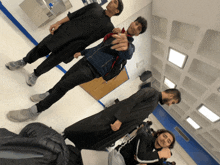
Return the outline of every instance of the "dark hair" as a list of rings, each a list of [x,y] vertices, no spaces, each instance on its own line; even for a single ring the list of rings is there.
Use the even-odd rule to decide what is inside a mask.
[[[153,128],[150,128],[151,133],[154,137],[155,131]]]
[[[150,127],[152,125],[152,121],[148,121],[146,122]]]
[[[174,94],[173,99],[175,99],[179,101],[176,103],[179,103],[181,102],[181,94],[179,90],[177,89],[168,89],[164,91],[165,93]]]
[[[118,8],[117,8],[119,11],[120,12],[115,14],[116,16],[120,15],[123,10],[124,7],[123,4],[122,0],[118,0]]]
[[[145,32],[147,28],[147,20],[144,18],[140,16],[134,21],[138,21],[142,26],[142,31],[139,33],[141,34]]]
[[[176,165],[176,162],[174,161],[170,163],[172,163],[172,165]]]
[[[173,137],[173,141],[170,145],[169,147],[171,150],[174,146],[176,139],[175,141],[175,136],[174,135],[171,131],[164,129],[160,129],[158,130],[154,133],[154,137],[158,137],[160,134],[164,133],[168,133]]]

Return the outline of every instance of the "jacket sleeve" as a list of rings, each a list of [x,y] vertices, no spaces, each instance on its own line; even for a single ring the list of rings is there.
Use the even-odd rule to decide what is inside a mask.
[[[150,87],[148,88],[144,88],[140,90],[128,98],[124,100],[120,103],[118,103],[119,107],[117,112],[116,112],[114,116],[120,121],[122,122],[122,123],[126,121],[126,119],[133,107],[142,101],[147,99],[151,97],[155,94],[155,89],[154,89]]]
[[[129,42],[129,46],[127,51],[119,51],[118,54],[120,58],[125,59],[131,59],[133,54],[135,50],[135,48],[133,44]]]
[[[68,16],[70,20],[71,20],[78,17],[78,16],[82,15],[87,12],[92,8],[98,6],[96,5],[100,5],[99,4],[95,2],[90,4],[89,4],[72,13],[68,12],[67,16]]]
[[[163,163],[161,159],[160,159],[157,151],[150,151],[148,148],[148,147],[152,141],[153,140],[149,140],[149,136],[152,136],[149,134],[150,135],[144,134],[143,133],[138,135],[137,136],[136,156],[137,160],[139,163],[148,163],[146,164],[151,163],[155,163],[159,164]]]

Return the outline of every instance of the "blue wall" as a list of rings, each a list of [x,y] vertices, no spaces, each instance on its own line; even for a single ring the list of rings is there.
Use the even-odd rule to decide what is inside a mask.
[[[176,138],[176,140],[181,146],[191,157],[198,165],[218,165],[218,163],[202,148],[182,127],[165,111],[159,104],[156,109],[153,112],[154,116],[158,119],[165,128],[173,132]],[[180,130],[190,139],[187,143],[183,138],[183,137],[174,129],[176,126],[180,128]]]

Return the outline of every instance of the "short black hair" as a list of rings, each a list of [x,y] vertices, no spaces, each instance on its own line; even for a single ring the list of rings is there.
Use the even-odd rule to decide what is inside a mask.
[[[139,33],[141,34],[145,32],[147,28],[147,20],[144,18],[140,16],[139,16],[135,21],[139,22],[142,26],[142,31]]]
[[[120,15],[123,10],[124,6],[122,0],[118,0],[118,8],[117,8],[119,11],[120,12],[115,14],[116,16]]]
[[[181,102],[181,94],[179,90],[177,89],[173,89],[175,88],[171,89],[167,89],[164,91],[165,93],[174,94],[173,99],[175,99],[179,101],[176,103],[179,103]]]
[[[176,165],[176,162],[174,161],[170,163],[172,163],[172,165]]]
[[[158,130],[154,133],[154,137],[158,138],[157,137],[161,134],[164,133],[168,133],[173,137],[173,141],[170,145],[169,147],[171,150],[174,146],[176,139],[175,141],[175,136],[171,131],[164,129],[160,129]]]

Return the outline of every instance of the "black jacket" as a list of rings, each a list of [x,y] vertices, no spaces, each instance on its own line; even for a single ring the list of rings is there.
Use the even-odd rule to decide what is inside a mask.
[[[64,130],[65,136],[75,144],[77,148],[84,149],[105,150],[105,147],[107,147],[131,131],[143,122],[143,120],[147,118],[149,114],[153,112],[153,110],[157,107],[159,99],[159,92],[153,88],[144,88],[139,91],[128,98],[119,102],[119,103],[113,105],[107,108],[100,112],[75,123]],[[112,124],[117,120],[122,122],[121,128],[117,131],[112,131],[110,124]]]
[[[137,135],[131,142],[126,144],[120,151],[125,160],[126,165],[135,165],[139,163],[153,165],[162,165],[164,160],[165,159],[160,159],[158,153],[161,149],[155,149],[155,146],[154,148],[156,138],[154,137],[150,134],[140,133],[141,134],[137,134]],[[137,160],[134,159],[134,155],[136,155],[136,158]],[[120,146],[116,148],[118,149]]]
[[[105,11],[102,8],[98,3],[92,3],[72,13],[68,13],[69,21],[63,24],[55,31],[54,35],[48,35],[43,41],[46,45],[52,52],[56,52],[59,51],[60,56],[65,56],[61,58],[66,63],[70,62],[74,57],[72,56],[77,52],[81,51],[84,49],[89,45],[103,37],[108,33],[112,31],[114,27],[109,17],[105,15]]]

